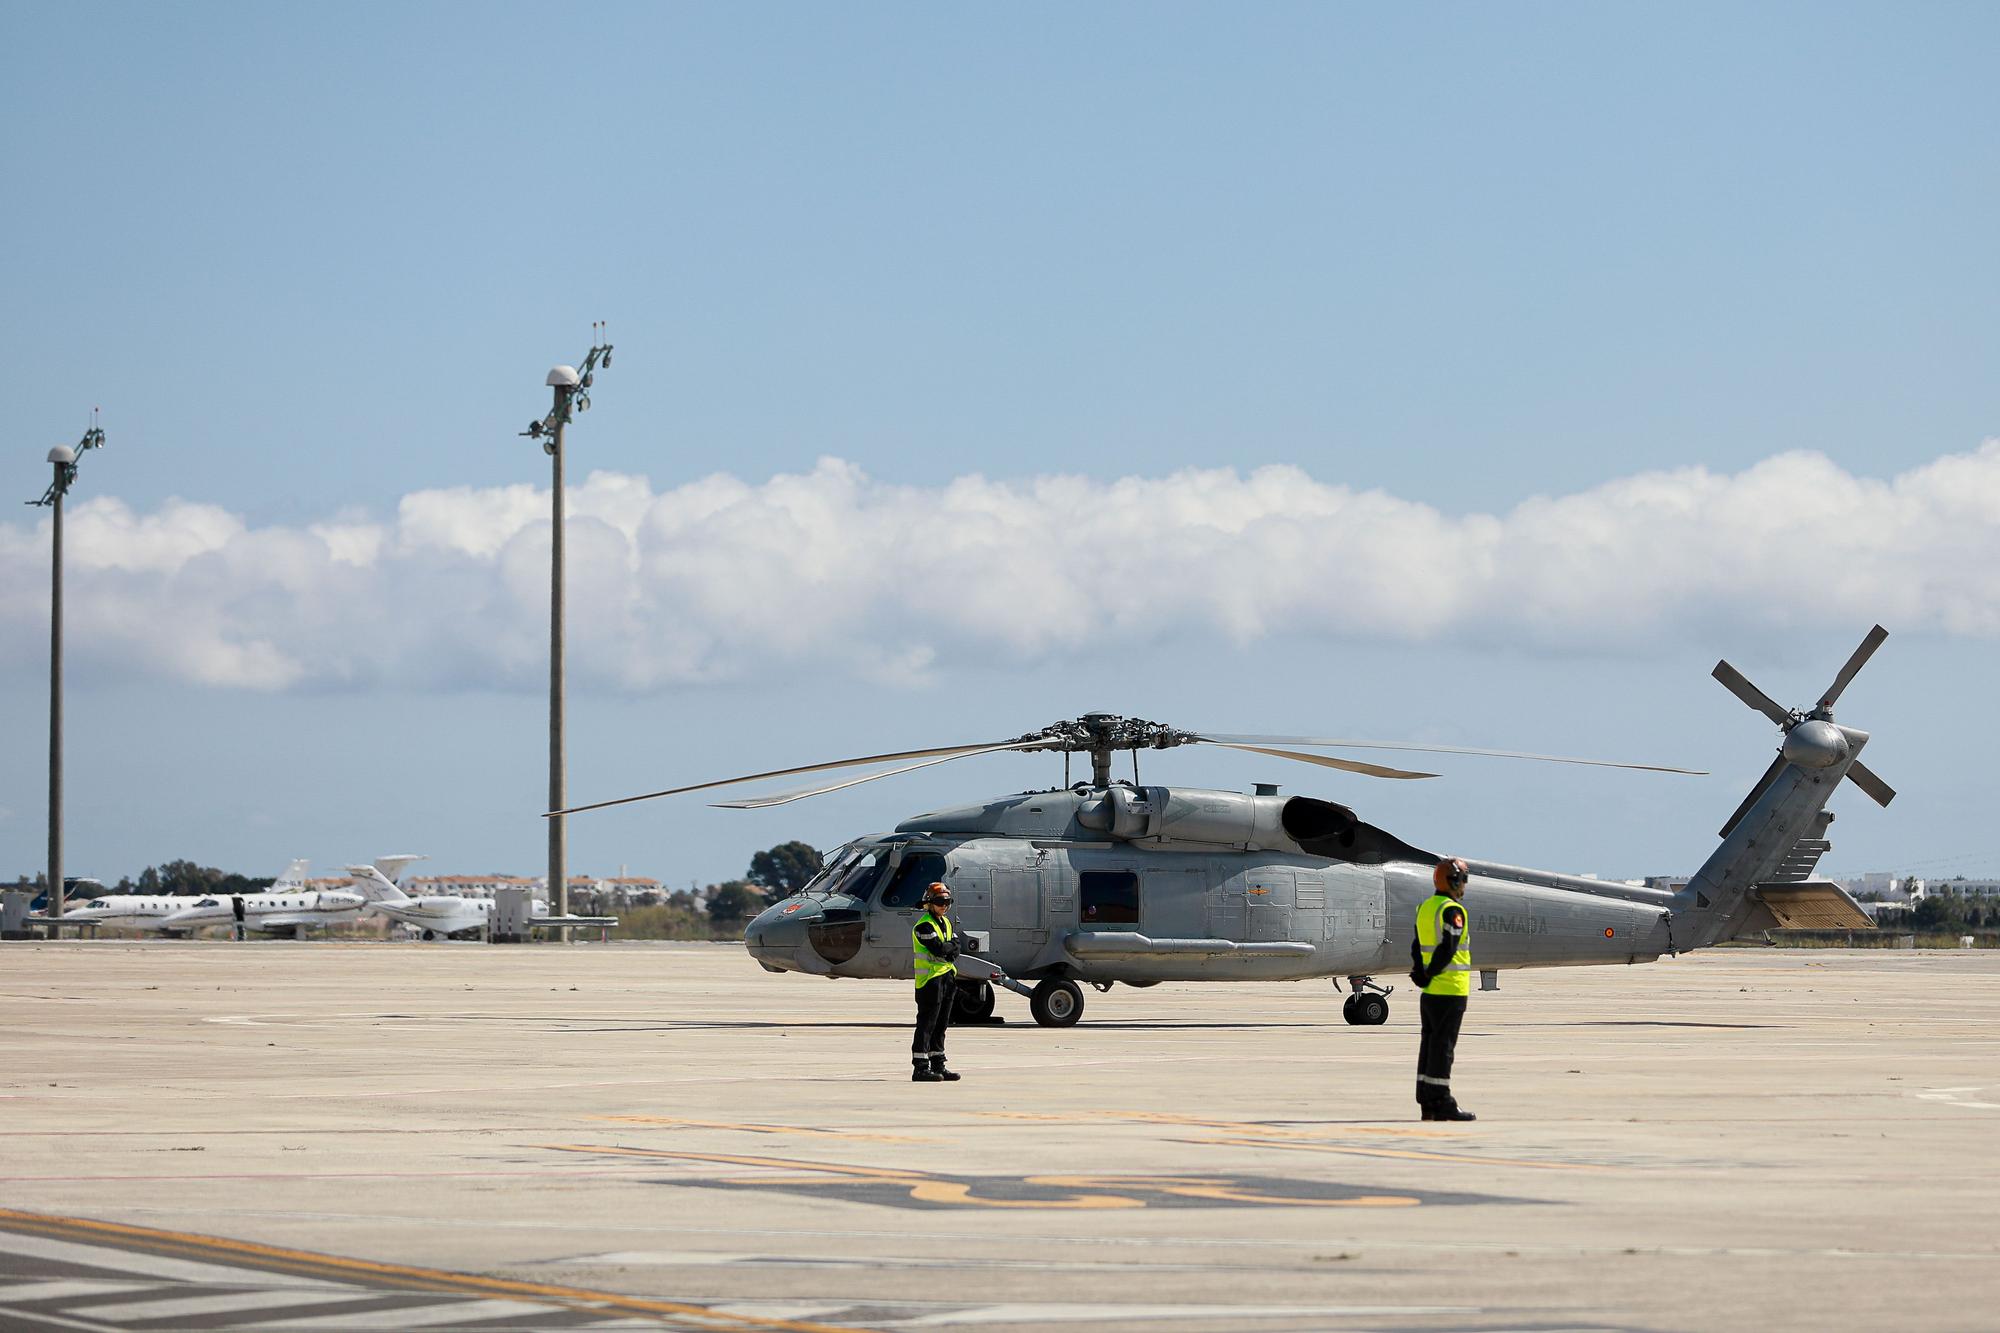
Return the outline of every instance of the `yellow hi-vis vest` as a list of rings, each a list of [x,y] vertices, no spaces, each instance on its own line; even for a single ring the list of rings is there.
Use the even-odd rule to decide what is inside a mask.
[[[1458,945],[1447,966],[1423,989],[1426,994],[1456,996],[1469,996],[1472,965],[1470,946],[1470,919],[1468,911]],[[1464,905],[1444,894],[1436,893],[1419,905],[1416,918],[1416,930],[1423,964],[1427,966],[1432,953],[1442,937],[1442,914],[1445,908]]]
[[[928,920],[934,923],[945,941],[953,940],[954,934],[949,918],[936,916],[927,911],[920,913],[913,927],[912,940],[914,966],[914,985],[919,989],[939,977],[955,973],[955,966],[952,961],[940,958],[931,953],[917,934],[916,927]]]

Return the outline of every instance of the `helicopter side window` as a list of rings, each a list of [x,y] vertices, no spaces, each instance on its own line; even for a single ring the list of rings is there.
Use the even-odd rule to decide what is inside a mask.
[[[944,855],[934,852],[906,853],[895,879],[882,896],[881,905],[892,908],[915,907],[920,901],[924,891],[932,882],[942,881],[946,873],[946,861]]]
[[[1081,924],[1136,924],[1139,919],[1139,887],[1136,873],[1128,871],[1113,872],[1085,871],[1079,877]]]

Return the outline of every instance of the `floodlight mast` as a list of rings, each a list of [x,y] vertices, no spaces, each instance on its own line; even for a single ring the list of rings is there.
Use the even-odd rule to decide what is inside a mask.
[[[544,380],[555,396],[548,415],[532,423],[523,434],[541,440],[552,461],[552,550],[551,593],[549,810],[566,808],[565,661],[565,524],[564,433],[575,412],[588,410],[595,368],[610,365],[612,348],[605,336],[605,324],[593,323],[593,342],[580,369],[562,365],[553,368]],[[569,916],[569,888],[566,864],[566,820],[558,814],[548,820],[548,883],[553,911],[560,916]]]
[[[53,478],[41,498],[26,503],[52,509],[51,632],[49,738],[47,916],[61,918],[65,904],[63,864],[63,615],[62,584],[63,554],[63,500],[77,476],[80,458],[89,450],[103,446],[105,439],[93,408],[92,423],[75,448],[60,445],[48,451],[47,460],[53,467]],[[58,937],[60,926],[52,923],[47,930],[50,939]]]

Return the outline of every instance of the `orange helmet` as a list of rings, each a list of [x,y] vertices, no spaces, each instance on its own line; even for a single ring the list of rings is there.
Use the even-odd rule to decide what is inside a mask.
[[[1469,871],[1466,861],[1458,858],[1447,858],[1438,862],[1433,869],[1433,881],[1436,892],[1445,893],[1452,889],[1464,890],[1469,878]]]
[[[948,886],[941,882],[933,882],[928,886],[923,896],[923,902],[927,905],[950,906],[954,900],[954,896]]]

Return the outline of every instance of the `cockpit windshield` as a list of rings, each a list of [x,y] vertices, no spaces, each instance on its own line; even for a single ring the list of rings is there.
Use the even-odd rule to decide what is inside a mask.
[[[873,891],[895,848],[886,846],[848,845],[836,851],[822,871],[803,891],[807,895],[844,895],[865,901]]]
[[[214,907],[222,905],[218,899],[211,897],[205,897],[193,905],[198,908],[205,907]]]

